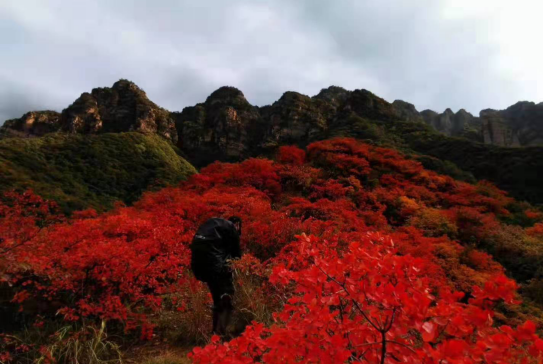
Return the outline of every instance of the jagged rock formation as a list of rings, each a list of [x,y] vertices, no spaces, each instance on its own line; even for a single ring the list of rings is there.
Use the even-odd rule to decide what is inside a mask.
[[[412,104],[399,100],[391,104],[366,90],[350,91],[334,86],[322,90],[318,95],[311,97],[294,92],[287,92],[277,101],[271,105],[260,107],[251,105],[240,91],[232,87],[221,87],[207,98],[205,102],[184,109],[180,112],[170,112],[159,107],[148,99],[143,91],[129,81],[121,80],[109,88],[94,89],[91,93],[85,93],[61,113],[30,113],[19,119],[6,123],[0,134],[4,136],[38,136],[51,131],[72,134],[95,134],[134,131],[152,135],[157,134],[177,145],[192,164],[200,168],[216,160],[235,161],[249,157],[273,154],[279,145],[293,144],[303,146],[314,141],[339,136],[355,137],[377,144],[425,155],[421,160],[427,167],[468,180],[478,178],[491,180],[520,199],[527,199],[534,202],[543,202],[543,188],[540,172],[543,168],[543,160],[539,156],[543,148],[500,148],[483,142],[505,146],[518,145],[531,145],[542,140],[541,126],[542,104],[520,103],[504,111],[482,113],[480,119],[463,110],[454,113],[449,109],[442,114],[427,110],[419,113]],[[466,138],[451,138],[447,136],[460,136]]]
[[[392,104],[399,116],[403,119],[410,121],[416,121],[423,122],[424,120],[423,116],[418,112],[413,104],[406,102],[402,100],[395,100]]]
[[[277,101],[271,105],[260,107],[250,105],[241,91],[232,87],[223,87],[211,94],[205,102],[191,107],[186,107],[181,113],[171,113],[175,119],[179,142],[178,145],[195,165],[200,166],[215,160],[231,161],[272,151],[278,146],[288,144],[306,145],[311,142],[331,136],[342,135],[344,131],[350,131],[352,135],[361,136],[355,132],[366,119],[393,120],[399,118],[394,109],[384,100],[365,90],[349,91],[333,86],[322,90],[318,95],[311,97],[295,92],[287,92]]]
[[[143,90],[130,81],[120,79],[110,88],[94,88],[91,93],[84,93],[71,105],[62,112],[61,121],[63,131],[74,133],[91,133],[137,131],[146,134],[157,134],[176,142],[177,138],[174,121],[169,112],[150,101]]]
[[[130,81],[120,80],[110,88],[97,88],[88,93],[84,93],[71,105],[60,113],[49,111],[30,112],[18,119],[8,120],[0,129],[0,137],[33,137],[59,131],[70,133],[94,134],[98,133],[136,131],[146,134],[158,134],[175,143],[179,140],[179,146],[201,165],[217,158],[231,160],[245,157],[255,150],[263,151],[285,143],[307,143],[325,136],[344,135],[346,130],[359,137],[370,138],[380,131],[368,124],[366,120],[405,120],[411,122],[423,122],[447,136],[464,137],[474,141],[501,146],[527,146],[543,144],[543,103],[520,102],[503,111],[483,110],[477,118],[463,109],[455,113],[449,108],[440,114],[431,110],[417,111],[414,105],[398,99],[391,104],[365,90],[349,91],[335,85],[322,90],[318,95],[310,97],[294,92],[287,92],[277,101],[271,105],[258,108],[248,103],[242,92],[232,87],[223,87],[211,94],[205,102],[173,113],[161,108],[148,99],[144,91]]]
[[[502,111],[497,111],[488,109],[481,112],[481,118],[485,117],[489,119],[487,125],[486,132],[490,135],[497,133],[498,142],[502,141],[501,136],[504,135],[505,144],[496,144],[501,145],[526,146],[543,145],[543,103],[536,104],[532,102],[519,102]]]
[[[0,129],[0,137],[39,137],[49,133],[55,132],[59,130],[61,126],[60,121],[60,113],[53,111],[39,111],[35,112],[28,112],[18,119],[7,120]]]
[[[483,139],[485,144],[491,144],[501,146],[521,146],[518,137],[514,131],[507,125],[507,121],[503,119],[498,111],[487,109],[480,112],[482,123],[482,129]]]
[[[322,92],[317,96],[312,98],[295,92],[285,92],[280,99],[270,106],[264,107],[260,109],[262,120],[260,124],[264,126],[262,136],[258,133],[254,134],[256,138],[263,138],[260,147],[264,149],[273,148],[280,145],[291,144],[298,144],[299,140],[303,143],[308,143],[315,140],[327,130],[328,124],[336,111],[336,107],[347,94],[346,91],[340,94],[334,93],[340,89],[335,90],[330,90],[330,93]]]
[[[143,90],[130,81],[120,79],[110,88],[96,88],[89,93],[85,92],[71,105],[60,113],[52,111],[43,111],[26,113],[22,118],[8,121],[0,128],[0,136],[6,137],[13,136],[20,136],[24,137],[41,136],[47,133],[59,131],[70,133],[95,134],[99,133],[136,131],[146,134],[157,134],[177,143],[177,134],[174,121],[169,112],[150,101]]]
[[[337,107],[346,101],[349,96],[351,92],[341,87],[335,86],[330,86],[329,88],[323,89],[315,96],[313,98],[322,100],[330,103],[334,106]]]
[[[511,147],[543,145],[543,103],[536,104],[532,102],[519,102],[502,111],[490,109],[482,110],[478,118],[462,109],[455,114],[449,109],[440,114],[430,110],[425,110],[420,113],[425,122],[438,131],[448,136],[466,137],[472,140],[500,146]],[[399,110],[404,110],[401,105],[397,105],[395,101],[393,105]],[[402,114],[406,120],[410,115]]]
[[[476,141],[482,141],[481,132],[481,123],[480,119],[467,112],[466,110],[462,109],[455,113],[450,109],[448,107],[441,115],[431,110],[425,110],[420,113],[422,119],[436,130],[448,136],[467,137]]]
[[[260,118],[257,108],[249,104],[242,92],[232,87],[221,87],[210,95],[205,102],[192,107],[186,107],[181,113],[172,113],[178,134],[179,146],[193,162],[199,165],[204,165],[216,160],[234,160],[246,157],[248,153],[248,131]]]

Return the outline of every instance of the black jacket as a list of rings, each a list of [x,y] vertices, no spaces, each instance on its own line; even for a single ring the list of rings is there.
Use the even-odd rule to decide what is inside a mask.
[[[207,282],[212,277],[217,275],[230,273],[227,264],[227,259],[241,258],[240,240],[239,235],[233,223],[227,220],[220,218],[211,218],[198,228],[190,247],[192,252],[191,267],[196,278],[202,281]]]

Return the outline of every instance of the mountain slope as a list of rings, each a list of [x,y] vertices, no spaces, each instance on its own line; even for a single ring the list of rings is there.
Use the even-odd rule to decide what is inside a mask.
[[[60,114],[48,112],[28,113],[20,119],[9,121],[0,129],[0,137],[19,136],[39,136],[51,131],[72,134],[100,134],[106,132],[138,131],[146,135],[157,134],[175,143],[195,166],[202,167],[216,160],[233,162],[260,155],[272,156],[279,146],[293,144],[303,147],[312,142],[338,136],[354,137],[378,145],[398,149],[421,160],[427,167],[463,180],[488,179],[518,199],[526,199],[533,203],[543,203],[543,186],[541,182],[543,167],[543,146],[535,146],[528,149],[484,145],[482,141],[505,144],[512,137],[502,125],[502,112],[492,114],[487,112],[479,119],[462,110],[455,114],[449,110],[442,115],[429,111],[418,113],[413,105],[398,100],[391,104],[366,90],[349,91],[334,85],[311,97],[295,92],[286,92],[279,100],[268,106],[258,107],[250,104],[241,91],[233,87],[221,87],[210,95],[205,102],[185,108],[180,112],[170,112],[159,107],[147,98],[144,92],[130,81],[120,80],[110,88],[100,88],[84,94]],[[508,119],[522,114],[517,124],[532,130],[538,119],[538,105],[522,105],[505,112]],[[531,140],[538,140],[537,132]]]
[[[464,180],[473,180],[467,172],[478,178],[492,181],[515,197],[537,203],[543,202],[543,160],[539,157],[543,152],[543,147],[517,148],[506,148],[480,143],[466,138],[450,137],[436,131],[417,117],[413,106],[409,115],[409,103],[398,110],[398,101],[395,106],[365,90],[347,91],[338,87],[331,87],[321,91],[318,96],[311,97],[288,91],[273,105],[258,108],[250,105],[239,90],[232,88],[224,88],[214,96],[213,107],[208,102],[184,109],[182,113],[176,114],[176,124],[179,135],[179,146],[198,167],[211,162],[202,158],[213,148],[213,160],[234,161],[257,155],[272,155],[278,146],[292,144],[304,146],[311,142],[339,136],[362,139],[376,144],[401,150],[426,162],[425,166]],[[463,120],[460,111],[454,119]]]
[[[135,201],[146,190],[176,183],[195,173],[195,169],[176,152],[176,148],[164,139],[156,135],[144,135],[140,133],[111,133],[98,135],[49,134],[40,138],[7,138],[0,140],[0,168],[2,175],[1,191],[13,189],[21,190],[30,188],[40,195],[58,202],[65,212],[90,207],[100,210],[110,208],[117,199],[128,203]]]
[[[11,353],[15,364],[21,358],[38,359],[48,352],[56,360],[74,337],[78,348],[97,342],[90,333],[99,331],[105,347],[138,342],[136,335],[157,351],[171,345],[208,345],[191,351],[194,363],[311,362],[342,363],[352,356],[377,364],[387,355],[391,362],[420,363],[521,363],[526,358],[541,358],[543,343],[535,333],[541,321],[543,241],[543,215],[526,206],[517,211],[531,221],[524,227],[502,221],[512,214],[512,199],[489,183],[468,184],[424,169],[420,164],[393,150],[376,147],[348,137],[312,143],[304,150],[293,147],[280,147],[275,160],[249,159],[239,163],[214,163],[178,186],[148,194],[128,208],[119,206],[104,214],[77,214],[67,219],[59,215],[43,201],[28,194],[0,201],[0,235],[10,236],[0,247],[0,276],[8,283],[0,300],[0,321],[10,323],[10,337],[21,337],[28,350],[19,352],[20,341],[0,341],[0,354]],[[198,227],[210,217],[238,215],[243,219],[242,260],[232,262],[236,286],[234,322],[242,334],[223,346],[217,336],[209,341],[211,313],[208,289],[190,273],[190,243]],[[117,352],[100,351],[100,359],[120,364]],[[59,326],[67,334],[59,340],[55,332]],[[86,362],[84,349],[78,362]],[[19,336],[26,329],[33,335]],[[478,249],[488,249],[494,258]]]

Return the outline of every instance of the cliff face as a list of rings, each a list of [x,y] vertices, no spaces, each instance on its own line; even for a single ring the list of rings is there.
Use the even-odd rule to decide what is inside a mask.
[[[61,126],[59,113],[54,111],[39,111],[35,112],[28,112],[18,119],[7,120],[0,129],[0,138],[5,137],[39,137],[60,130]]]
[[[518,143],[523,146],[543,145],[543,103],[536,104],[532,102],[518,102],[517,104],[513,105],[506,109],[498,112],[499,116],[516,139],[518,139]]]
[[[19,119],[8,120],[0,129],[0,137],[34,137],[57,131],[68,133],[94,134],[110,132],[124,132],[135,131],[147,134],[156,134],[177,143],[177,135],[174,122],[169,111],[159,107],[148,99],[144,91],[128,80],[120,80],[110,88],[97,88],[88,93],[84,93],[61,113],[50,111],[29,112]]]
[[[543,148],[499,148],[495,146],[530,145],[543,140],[541,130],[542,104],[520,103],[504,111],[484,111],[479,118],[461,110],[455,113],[448,109],[442,115],[429,110],[419,113],[413,105],[400,100],[390,103],[366,90],[348,91],[336,86],[321,90],[316,96],[311,97],[294,92],[287,92],[271,105],[260,107],[252,106],[240,91],[232,87],[221,87],[210,95],[204,102],[185,108],[180,112],[169,112],[150,101],[142,90],[129,81],[121,80],[109,88],[99,88],[83,94],[60,114],[53,112],[34,112],[26,114],[21,118],[9,121],[0,129],[0,137],[18,136],[29,137],[55,132],[59,134],[96,134],[135,131],[151,135],[156,134],[178,146],[191,163],[200,168],[216,160],[235,161],[249,157],[273,154],[277,147],[283,145],[306,145],[311,142],[338,136],[354,137],[377,144],[435,157],[431,160],[426,158],[424,163],[441,172],[453,175],[465,175],[468,171],[476,177],[490,180],[519,198],[543,202],[543,188],[539,171],[543,169],[543,160],[538,158]],[[465,138],[451,138],[447,136],[460,136]]]
[[[421,122],[425,121],[423,114],[418,112],[413,104],[406,102],[402,100],[395,100],[392,104],[399,116],[404,119],[410,121],[416,121]],[[436,114],[433,111],[427,110],[426,111]]]
[[[450,109],[446,109],[441,115],[431,110],[425,110],[420,113],[420,115],[425,122],[436,130],[448,136],[462,137],[466,137],[475,141],[482,141],[481,132],[481,120],[465,110],[462,109],[455,113]]]
[[[521,145],[516,132],[513,131],[509,126],[507,120],[502,117],[498,111],[487,109],[480,112],[482,123],[482,131],[483,139],[485,144],[491,144],[500,146],[517,147]]]
[[[179,141],[178,145],[195,165],[199,166],[207,164],[215,160],[231,161],[256,155],[271,153],[280,145],[294,144],[304,146],[314,141],[337,135],[349,135],[363,138],[369,120],[391,121],[399,118],[398,113],[389,103],[366,90],[347,91],[334,86],[323,90],[318,95],[311,97],[294,92],[287,92],[277,101],[271,105],[262,107],[255,107],[249,104],[241,91],[231,87],[223,87],[211,94],[205,102],[185,109],[180,113],[174,113]]]
[[[110,88],[94,88],[91,93],[84,93],[71,105],[62,112],[61,118],[62,130],[71,133],[94,133],[133,131],[141,132],[145,134],[157,134],[173,141],[177,142],[177,134],[175,128],[174,120],[171,116],[169,111],[159,107],[148,99],[144,91],[130,81],[120,80]]]
[[[257,108],[249,104],[242,92],[232,87],[221,87],[210,95],[205,102],[191,107],[186,107],[181,113],[171,113],[174,119],[179,141],[178,145],[196,165],[204,165],[216,160],[237,160],[248,156],[249,138],[248,133],[261,118]]]
[[[440,114],[428,109],[419,113],[412,104],[398,99],[391,104],[365,90],[348,91],[340,87],[332,86],[311,97],[294,92],[287,92],[275,103],[260,108],[249,104],[242,92],[232,87],[221,87],[210,95],[205,102],[172,113],[158,106],[148,99],[144,91],[130,81],[120,80],[110,88],[97,88],[88,93],[84,93],[61,113],[50,111],[29,112],[18,119],[8,120],[0,129],[0,137],[38,137],[51,132],[58,132],[90,134],[136,131],[146,134],[157,134],[177,144],[193,159],[202,165],[217,159],[234,160],[284,144],[304,144],[329,136],[348,134],[363,138],[370,138],[380,132],[376,126],[367,124],[367,120],[403,120],[411,122],[423,122],[446,136],[463,137],[474,141],[501,146],[530,146],[543,144],[543,103],[520,102],[503,111],[483,110],[477,118],[463,109],[455,113],[450,108]]]
[[[536,104],[532,102],[520,102],[502,111],[488,109],[482,110],[478,118],[462,109],[455,114],[449,109],[440,114],[430,110],[425,110],[420,113],[425,122],[436,130],[448,136],[466,137],[472,140],[494,145],[510,147],[543,145],[543,103]]]
[[[262,119],[260,123],[263,127],[263,133],[254,133],[254,138],[262,138],[259,144],[256,139],[257,146],[263,149],[267,149],[286,144],[298,144],[299,140],[303,143],[309,143],[317,139],[326,132],[329,123],[336,111],[336,105],[342,102],[336,96],[320,94],[324,98],[316,97],[312,98],[295,92],[285,92],[280,99],[270,106],[264,107],[260,109]]]

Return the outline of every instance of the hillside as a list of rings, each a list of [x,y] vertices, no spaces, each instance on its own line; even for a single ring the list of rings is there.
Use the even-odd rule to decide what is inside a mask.
[[[200,168],[216,160],[234,162],[261,155],[270,157],[281,145],[296,145],[303,147],[312,142],[338,136],[355,137],[380,146],[389,147],[420,158],[427,168],[467,181],[490,180],[516,198],[538,204],[543,202],[543,184],[539,183],[543,169],[542,146],[523,148],[509,148],[483,143],[487,137],[493,140],[508,138],[509,132],[496,126],[503,121],[494,122],[496,118],[514,118],[524,134],[519,140],[538,140],[539,131],[530,132],[534,125],[539,125],[539,105],[516,106],[501,112],[489,113],[487,119],[481,120],[462,110],[455,114],[449,110],[442,115],[427,111],[420,113],[411,104],[401,101],[389,103],[366,90],[349,91],[335,86],[330,87],[311,97],[295,92],[287,92],[271,105],[259,107],[250,104],[241,91],[233,87],[221,87],[210,95],[204,102],[185,108],[180,112],[171,112],[161,108],[147,98],[146,93],[130,81],[120,80],[110,88],[98,88],[83,94],[71,105],[60,113],[50,112],[31,112],[18,119],[8,121],[0,129],[0,138],[41,136],[53,131],[68,134],[95,134],[137,131],[147,135],[156,134],[175,143],[193,165]]]
[[[0,276],[3,282],[0,341],[0,358],[9,363],[29,363],[38,358],[67,363],[93,358],[118,364],[124,352],[133,345],[150,341],[150,347],[190,347],[190,360],[196,363],[254,363],[306,362],[431,363],[539,363],[543,356],[543,341],[536,333],[537,326],[543,322],[542,305],[543,214],[526,204],[519,204],[489,183],[468,184],[428,170],[408,156],[346,137],[312,143],[304,150],[293,147],[281,147],[274,159],[249,159],[240,163],[213,163],[177,186],[148,193],[131,207],[118,206],[109,212],[82,211],[66,219],[53,205],[31,194],[7,194],[0,206],[0,236],[7,237],[0,246]],[[242,244],[245,256],[234,264],[236,282],[234,339],[223,344],[218,337],[209,338],[210,299],[205,287],[191,276],[189,244],[197,227],[209,217],[239,215],[244,221]],[[165,363],[157,354],[145,363]]]
[[[204,103],[186,108],[180,113],[173,113],[179,135],[179,146],[196,166],[203,166],[216,159],[224,161],[235,161],[258,155],[272,155],[278,146],[292,144],[303,147],[312,142],[338,136],[359,138],[374,144],[397,149],[420,158],[426,167],[464,180],[485,179],[493,182],[516,198],[534,203],[543,203],[543,186],[540,182],[543,177],[543,159],[539,158],[543,151],[543,147],[517,148],[508,148],[485,144],[465,138],[449,137],[434,130],[419,119],[395,106],[365,90],[348,91],[338,87],[331,87],[312,97],[289,91],[272,105],[259,108],[250,105],[239,89],[224,87],[213,93]]]
[[[164,139],[156,135],[146,135],[134,133],[115,133],[95,135],[65,134],[49,134],[39,138],[8,138],[0,139],[0,170],[2,170],[2,182],[0,186],[0,193],[14,189],[20,191],[31,189],[43,197],[57,201],[65,212],[92,207],[98,210],[110,209],[116,201],[130,203],[138,199],[144,191],[155,189],[168,185],[173,185],[195,173],[195,169],[179,155],[177,149]]]

